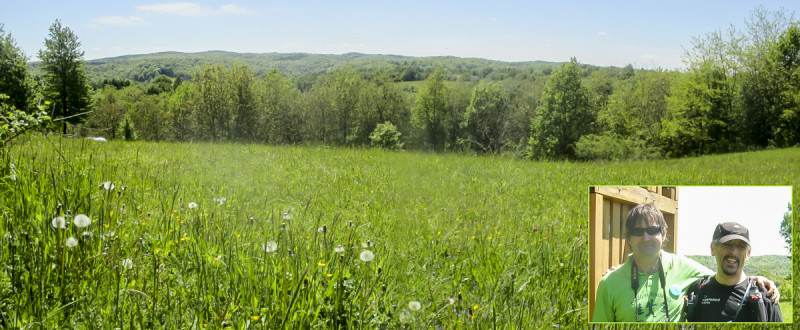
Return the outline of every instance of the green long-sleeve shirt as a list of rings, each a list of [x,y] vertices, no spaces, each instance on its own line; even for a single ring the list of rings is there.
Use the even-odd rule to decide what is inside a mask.
[[[609,273],[601,279],[597,290],[595,306],[592,322],[636,322],[635,312],[638,305],[638,321],[643,322],[664,322],[666,318],[664,307],[664,295],[660,285],[658,272],[651,275],[639,271],[639,285],[636,300],[631,284],[632,253],[621,267]],[[667,305],[669,309],[670,321],[683,321],[684,317],[682,312],[683,298],[690,284],[700,277],[713,274],[711,270],[690,259],[661,251],[662,261],[666,282]]]

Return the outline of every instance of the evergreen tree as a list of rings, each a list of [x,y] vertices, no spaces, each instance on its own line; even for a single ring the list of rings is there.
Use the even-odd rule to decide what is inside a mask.
[[[60,21],[56,20],[49,29],[49,36],[45,41],[45,49],[39,51],[38,55],[42,62],[42,67],[45,73],[45,88],[49,98],[54,100],[53,119],[69,117],[68,122],[74,123],[79,121],[80,117],[71,117],[87,109],[90,104],[90,87],[84,70],[83,61],[84,52],[80,50],[81,44],[78,40],[77,36],[71,29],[62,26]],[[66,122],[62,127],[62,133],[66,134]]]

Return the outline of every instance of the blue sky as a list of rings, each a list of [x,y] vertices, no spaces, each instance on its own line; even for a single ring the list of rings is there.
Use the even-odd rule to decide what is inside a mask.
[[[149,1],[79,1],[0,0],[0,22],[32,61],[48,35],[48,28],[57,19],[77,33],[87,59],[167,51],[196,52],[210,50],[222,50],[238,52],[299,52],[333,54],[353,52],[415,56],[450,56],[483,58],[505,61],[568,61],[572,56],[582,63],[604,66],[621,66],[632,64],[638,68],[681,68],[683,49],[690,47],[692,37],[727,28],[731,25],[741,27],[759,2],[749,1],[480,1],[419,1],[415,0],[397,1],[193,1],[189,2]],[[783,8],[790,12],[800,12],[800,1],[760,1],[768,11]]]
[[[752,250],[750,255],[789,255],[784,239],[779,235],[780,226],[784,213],[788,210],[787,205],[791,200],[791,186],[736,186],[732,187],[718,186],[678,187],[678,255],[710,255],[710,243],[717,224],[721,222],[737,221],[749,229]]]

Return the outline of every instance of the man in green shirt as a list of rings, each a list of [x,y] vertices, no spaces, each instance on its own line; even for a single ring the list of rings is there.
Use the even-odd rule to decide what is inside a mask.
[[[633,252],[621,267],[609,273],[601,279],[597,290],[595,307],[592,322],[665,322],[684,321],[683,310],[683,298],[689,285],[699,278],[714,274],[711,270],[690,259],[678,256],[661,250],[667,230],[667,225],[661,212],[652,204],[640,204],[633,208],[627,215],[625,226],[627,243]],[[774,284],[767,280],[767,287],[774,288]],[[777,300],[777,289],[775,293]]]

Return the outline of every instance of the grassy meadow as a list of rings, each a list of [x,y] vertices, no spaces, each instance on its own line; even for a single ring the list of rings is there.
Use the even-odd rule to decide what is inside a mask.
[[[318,147],[274,147],[257,145],[96,142],[88,140],[35,136],[16,142],[0,166],[0,328],[38,327],[53,328],[334,328],[586,328],[588,319],[588,186],[613,184],[728,185],[797,185],[800,173],[800,148],[671,160],[600,163],[534,162],[507,158]],[[800,189],[795,186],[793,200],[796,205]]]

